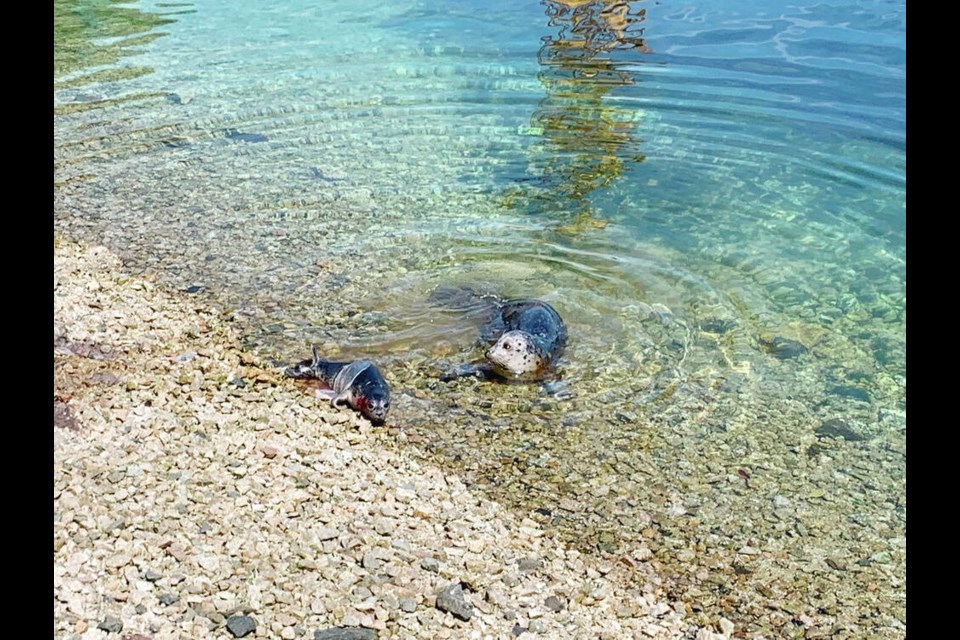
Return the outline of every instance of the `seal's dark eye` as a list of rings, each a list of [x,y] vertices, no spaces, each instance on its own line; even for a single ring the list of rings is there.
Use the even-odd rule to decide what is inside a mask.
[[[511,343],[507,342],[504,343],[504,348],[509,351],[510,349],[511,351],[512,347]]]

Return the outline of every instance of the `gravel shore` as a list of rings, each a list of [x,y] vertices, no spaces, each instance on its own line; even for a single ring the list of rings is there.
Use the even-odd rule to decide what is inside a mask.
[[[699,628],[684,619],[682,604],[665,600],[659,578],[649,567],[650,550],[641,545],[613,558],[588,556],[566,547],[536,521],[505,509],[469,490],[459,479],[404,455],[404,431],[395,424],[377,428],[350,411],[335,411],[305,388],[241,351],[239,333],[217,310],[123,273],[117,258],[106,249],[55,241],[54,280],[54,637],[75,639],[258,638],[693,638],[704,640],[732,637],[733,625],[721,619],[715,629]]]

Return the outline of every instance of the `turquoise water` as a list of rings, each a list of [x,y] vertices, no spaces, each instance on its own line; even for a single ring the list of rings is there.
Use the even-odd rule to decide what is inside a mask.
[[[643,538],[677,595],[708,621],[725,614],[747,630],[787,636],[814,628],[843,637],[900,637],[905,634],[906,251],[905,4],[881,2],[766,2],[738,7],[725,3],[396,2],[392,3],[140,3],[124,6],[170,22],[119,28],[116,5],[93,13],[94,2],[55,3],[59,15],[77,16],[83,29],[54,36],[81,60],[55,76],[55,223],[58,234],[111,246],[133,271],[153,271],[166,283],[212,300],[241,325],[250,347],[279,360],[301,359],[313,343],[332,356],[374,358],[397,393],[392,426],[408,433],[412,452],[454,468],[472,483],[525,514],[538,508],[573,545],[608,554]],[[561,369],[567,394],[473,382],[437,383],[436,372],[472,357],[477,327],[468,319],[430,307],[426,297],[440,284],[481,284],[509,295],[548,299],[566,319],[571,338]],[[121,49],[115,59],[93,55],[99,49]]]

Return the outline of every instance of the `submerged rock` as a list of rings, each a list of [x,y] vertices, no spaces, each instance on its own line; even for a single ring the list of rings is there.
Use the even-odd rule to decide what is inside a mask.
[[[850,386],[835,386],[830,390],[834,394],[843,397],[845,397],[864,402],[870,402],[870,396],[866,391],[858,387]]]
[[[735,321],[719,318],[710,318],[702,321],[699,325],[701,331],[717,334],[723,334],[728,332],[733,329],[736,325]]]
[[[764,337],[759,338],[760,344],[766,352],[781,360],[786,359],[795,358],[807,352],[807,348],[801,342],[780,336],[775,336],[768,339]]]
[[[822,422],[815,432],[818,437],[827,437],[834,438],[839,437],[849,441],[860,441],[866,439],[860,434],[849,426],[847,422],[838,418],[832,418]]]
[[[224,132],[226,137],[231,140],[241,142],[247,142],[251,143],[264,142],[268,141],[268,137],[262,134],[239,132],[238,130],[230,128]]]

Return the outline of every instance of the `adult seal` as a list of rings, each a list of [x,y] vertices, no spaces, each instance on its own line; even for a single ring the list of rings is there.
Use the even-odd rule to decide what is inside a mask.
[[[556,362],[563,353],[567,338],[566,328],[558,312],[548,303],[533,299],[504,300],[493,294],[479,294],[470,289],[442,288],[434,292],[430,299],[454,308],[480,310],[486,317],[481,331],[480,344],[487,345],[482,361],[462,365],[442,375],[440,380],[449,381],[466,376],[475,376],[506,381],[526,382],[541,381],[554,375]]]
[[[384,423],[390,404],[390,393],[388,385],[378,368],[368,360],[358,360],[347,362],[334,362],[321,359],[315,347],[312,347],[312,358],[285,368],[284,372],[287,376],[297,379],[317,379],[330,388],[317,390],[318,397],[330,399],[332,407],[338,408],[346,404],[366,417],[375,424]]]

